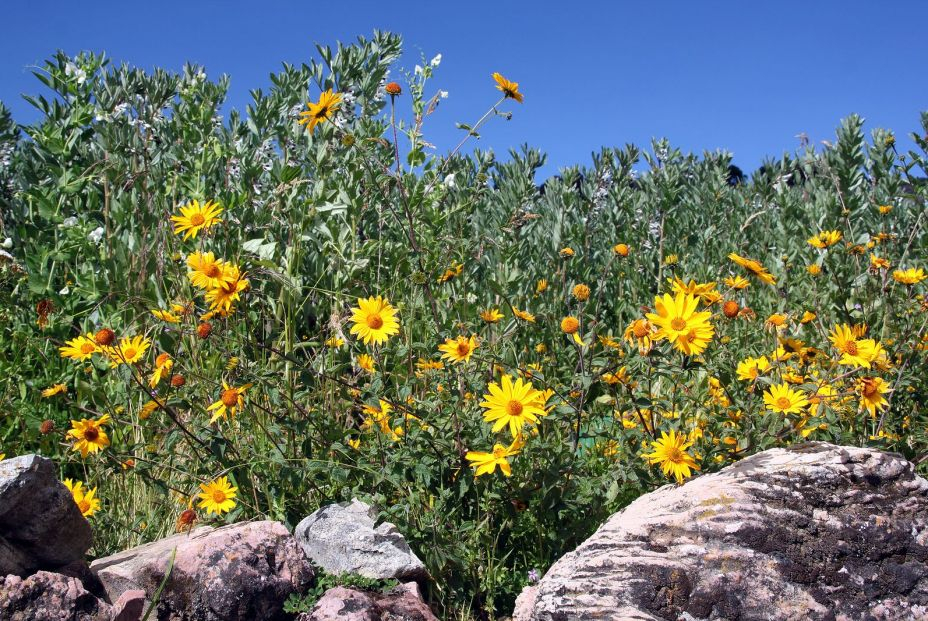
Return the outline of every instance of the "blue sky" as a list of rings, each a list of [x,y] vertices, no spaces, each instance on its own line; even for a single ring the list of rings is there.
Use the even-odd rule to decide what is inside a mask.
[[[855,111],[866,118],[868,130],[878,126],[896,130],[901,148],[912,146],[906,135],[918,128],[919,111],[928,109],[928,36],[928,1],[869,2],[846,0],[807,2],[542,2],[306,2],[267,0],[260,2],[168,0],[152,3],[7,0],[3,6],[4,36],[0,38],[0,98],[24,124],[37,118],[19,94],[42,91],[29,69],[60,48],[70,53],[105,50],[112,59],[147,68],[159,66],[178,71],[185,61],[201,63],[212,78],[226,72],[232,77],[229,105],[243,109],[250,89],[269,86],[268,74],[285,62],[302,63],[314,55],[313,42],[349,41],[376,28],[402,33],[407,50],[401,65],[410,71],[423,55],[428,59],[441,52],[443,60],[432,84],[451,94],[425,126],[426,138],[445,153],[460,139],[454,122],[474,122],[497,98],[490,75],[495,70],[520,83],[526,103],[507,106],[515,112],[511,121],[496,120],[486,127],[479,145],[501,153],[526,141],[550,155],[542,175],[555,174],[560,166],[590,162],[590,152],[631,142],[647,146],[651,138],[664,136],[687,151],[728,149],[746,173],[755,169],[766,155],[778,156],[797,147],[797,134],[806,133],[814,143],[832,138],[839,119]]]

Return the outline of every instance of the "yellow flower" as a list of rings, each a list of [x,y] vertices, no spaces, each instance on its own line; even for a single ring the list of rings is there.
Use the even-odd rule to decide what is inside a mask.
[[[44,399],[50,397],[67,392],[67,385],[59,383],[43,390],[41,394]]]
[[[170,311],[158,309],[152,309],[151,312],[153,316],[162,321],[169,323],[179,323],[181,318]]]
[[[422,358],[418,358],[416,365],[417,371],[419,374],[444,369],[444,364],[439,360],[433,361]]]
[[[399,333],[399,325],[396,309],[384,298],[379,296],[359,299],[359,306],[352,308],[352,319],[353,325],[349,333],[359,335],[365,344],[373,343],[378,344],[385,343],[389,337]]]
[[[199,508],[206,509],[207,515],[214,512],[218,517],[224,512],[230,512],[236,505],[235,498],[238,488],[231,485],[228,480],[228,477],[223,476],[207,484],[200,484],[201,492],[197,496],[202,500],[198,505]]]
[[[522,447],[523,443],[521,438],[515,438],[509,447],[505,447],[500,443],[495,444],[492,453],[470,451],[466,453],[465,458],[471,462],[471,466],[475,469],[475,478],[485,474],[493,474],[498,465],[501,472],[507,477],[511,476],[511,467],[507,458],[518,454]]]
[[[372,356],[365,354],[361,354],[357,356],[357,361],[358,367],[368,373],[375,373],[375,362]]]
[[[693,470],[699,470],[692,456],[687,453],[686,449],[690,447],[692,443],[686,441],[686,437],[672,430],[668,433],[662,430],[660,439],[651,442],[652,453],[644,455],[645,459],[651,464],[660,464],[665,476],[673,476],[678,484],[682,484],[684,479],[690,477]]]
[[[886,215],[892,211],[893,207],[892,205],[882,205],[878,207],[878,209],[881,215]]]
[[[150,379],[149,384],[150,388],[155,388],[164,376],[170,373],[174,363],[170,355],[166,353],[161,353],[156,358],[154,371]]]
[[[189,238],[196,238],[199,231],[208,229],[221,221],[218,217],[223,210],[218,204],[209,201],[201,206],[198,200],[194,200],[185,205],[180,207],[181,216],[175,215],[170,218],[174,223],[174,234],[184,233],[184,242]]]
[[[726,277],[723,282],[727,286],[733,289],[740,290],[745,288],[749,286],[749,281],[743,277],[739,275],[732,277]]]
[[[770,363],[766,356],[762,356],[758,358],[748,358],[739,362],[736,371],[739,380],[754,382],[762,374],[770,369]]]
[[[496,71],[491,75],[497,84],[497,89],[504,93],[505,97],[516,100],[518,102],[523,104],[524,95],[518,91],[519,83],[509,81]]]
[[[301,112],[299,116],[301,117],[298,122],[308,128],[310,132],[313,132],[316,125],[323,122],[330,121],[334,113],[339,107],[342,96],[337,93],[333,93],[331,88],[321,94],[318,102],[307,102],[307,110]]]
[[[877,411],[883,409],[888,405],[888,401],[882,396],[889,392],[889,386],[886,381],[878,377],[865,377],[858,380],[856,386],[857,391],[860,398],[860,407],[867,410],[871,416],[875,416]]]
[[[471,335],[469,338],[465,336],[459,336],[454,339],[447,339],[443,345],[439,345],[438,349],[443,352],[442,359],[447,359],[454,363],[468,362],[473,354],[478,345],[475,335]]]
[[[778,313],[771,314],[766,320],[765,325],[766,327],[774,329],[780,329],[786,326],[788,318],[786,315]]]
[[[493,382],[488,385],[489,394],[484,394],[480,406],[485,409],[484,418],[486,422],[495,422],[491,431],[497,432],[508,425],[513,438],[517,438],[521,435],[523,427],[527,424],[535,426],[538,422],[538,417],[546,414],[544,407],[544,394],[534,388],[530,382],[524,382],[521,378],[517,378],[513,382],[513,377],[507,374],[501,378],[501,385]]]
[[[572,257],[576,254],[575,253],[573,249],[569,247],[563,247],[559,252],[560,256],[565,258]]]
[[[159,402],[152,400],[148,400],[142,407],[139,414],[139,418],[142,420],[146,420],[155,411],[160,408]]]
[[[535,316],[527,311],[522,311],[514,307],[513,308],[513,314],[518,318],[524,321],[531,323],[535,323]]]
[[[872,270],[877,271],[881,269],[889,269],[891,266],[890,262],[887,259],[879,257],[871,253],[870,258],[870,265]]]
[[[763,398],[768,410],[785,414],[792,413],[801,413],[803,408],[810,404],[805,394],[801,391],[792,389],[789,385],[785,383],[780,384],[771,386],[769,390],[764,393]]]
[[[859,339],[866,331],[859,326],[852,327],[847,324],[842,324],[834,328],[828,337],[834,347],[841,355],[839,362],[841,364],[867,368],[884,353],[881,345],[873,339]]]
[[[194,252],[187,258],[188,276],[191,283],[196,287],[206,290],[217,288],[224,284],[235,280],[236,274],[231,270],[227,269],[225,262],[215,257],[213,252]]]
[[[735,253],[729,253],[728,258],[745,269],[764,283],[772,285],[776,284],[775,279],[760,262],[752,259],[743,257]]]
[[[579,320],[575,317],[571,316],[567,316],[561,319],[560,326],[561,330],[566,334],[571,335],[576,333],[579,329]]]
[[[390,413],[393,407],[384,400],[379,399],[379,409],[369,405],[363,405],[362,412],[367,416],[362,424],[362,429],[369,429],[376,425],[383,434],[391,435],[394,433],[391,427],[390,420]]]
[[[573,297],[579,301],[585,301],[589,298],[590,292],[590,288],[585,284],[581,283],[573,286],[572,293]]]
[[[699,297],[703,302],[710,303],[717,300],[719,295],[715,288],[716,282],[703,283],[699,283],[694,280],[684,282],[680,277],[673,277],[667,281],[671,285],[671,289],[674,294],[685,293]]]
[[[679,259],[678,255],[674,254],[670,254],[665,256],[663,261],[665,265],[670,266],[674,266],[679,263]]]
[[[805,311],[800,319],[800,324],[806,324],[811,322],[815,320],[817,316],[814,312],[809,311]]]
[[[894,280],[902,284],[911,286],[920,283],[928,277],[922,268],[909,268],[902,270],[895,270],[893,273]]]
[[[639,318],[633,321],[627,327],[622,338],[630,344],[637,344],[640,354],[645,355],[649,352],[653,344],[653,339],[656,338],[655,332],[657,330],[653,324],[646,319]]]
[[[540,294],[547,290],[548,286],[548,283],[546,279],[541,279],[537,281],[535,291],[536,294]]]
[[[614,246],[613,249],[614,254],[621,257],[625,257],[629,256],[630,252],[630,248],[627,244],[623,243],[619,243]]]
[[[151,344],[151,339],[141,336],[136,336],[131,338],[127,337],[120,340],[119,345],[108,352],[111,360],[111,366],[116,367],[122,364],[134,364],[140,361]]]
[[[340,348],[346,344],[344,340],[337,336],[332,336],[324,342],[325,346],[331,348],[336,349]]]
[[[821,274],[822,270],[818,264],[811,264],[806,267],[808,273],[813,276],[817,276]]]
[[[93,334],[88,333],[86,336],[83,335],[71,340],[65,342],[65,346],[59,347],[61,357],[79,361],[92,357],[92,354],[102,350],[95,342]]]
[[[655,340],[667,339],[680,351],[687,355],[696,355],[705,350],[714,334],[714,329],[708,320],[712,313],[706,312],[695,312],[698,305],[698,298],[688,294],[678,293],[674,298],[667,294],[655,298],[655,306],[658,313],[647,313],[646,318],[659,328],[654,336]]]
[[[107,413],[98,419],[71,420],[72,428],[67,432],[67,436],[75,441],[72,450],[81,452],[81,458],[85,458],[90,454],[94,454],[110,445],[110,441],[102,425],[110,424],[111,418]]]
[[[211,424],[218,420],[220,417],[233,416],[244,406],[244,399],[243,394],[253,385],[249,383],[236,388],[229,385],[223,380],[223,389],[218,400],[207,407],[207,411],[215,410],[209,422]]]
[[[355,450],[359,450],[360,448],[361,442],[360,438],[348,438],[347,443],[351,448]]]
[[[807,242],[814,247],[820,249],[825,249],[835,244],[842,239],[842,232],[835,230],[823,231],[808,239]]]
[[[503,314],[499,310],[495,308],[491,308],[481,311],[480,316],[482,320],[488,323],[497,323],[503,318]]]
[[[227,313],[231,312],[233,303],[240,300],[240,294],[248,290],[250,284],[249,280],[245,277],[245,273],[241,273],[238,267],[234,265],[225,265],[224,270],[223,281],[216,287],[207,291],[205,297],[210,306],[215,311],[223,311]]]
[[[460,276],[463,270],[463,264],[456,261],[452,261],[451,267],[446,270],[443,275],[439,277],[438,282],[443,283],[451,280],[458,276]]]
[[[70,479],[64,479],[62,483],[69,489],[76,504],[84,517],[91,517],[101,506],[101,501],[95,496],[97,490],[96,486],[92,489],[84,490],[83,483],[79,481],[75,482]]]

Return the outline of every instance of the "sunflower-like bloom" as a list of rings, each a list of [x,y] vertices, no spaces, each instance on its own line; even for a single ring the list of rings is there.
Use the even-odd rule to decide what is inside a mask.
[[[74,443],[72,450],[81,452],[81,458],[85,458],[90,454],[94,454],[110,445],[110,441],[103,426],[111,423],[111,417],[107,414],[97,419],[84,419],[71,421],[72,428],[67,433],[67,437],[73,439]]]
[[[225,475],[207,484],[200,484],[201,492],[197,495],[201,500],[198,507],[202,509],[206,509],[207,515],[214,512],[217,516],[230,511],[236,506],[235,498],[238,488],[231,485]]]
[[[626,328],[623,335],[623,340],[633,345],[637,345],[640,355],[647,355],[650,351],[653,345],[653,341],[656,336],[657,329],[648,319],[640,318],[631,322]]]
[[[902,270],[895,270],[893,273],[894,280],[902,284],[910,286],[918,284],[928,277],[922,268],[909,268]]]
[[[785,414],[792,413],[801,413],[804,408],[809,405],[809,400],[804,392],[792,388],[786,383],[771,386],[769,390],[765,392],[763,398],[768,410]]]
[[[736,290],[740,290],[748,287],[750,283],[747,279],[739,275],[731,277],[726,277],[723,281],[725,285],[731,288]]]
[[[505,97],[508,98],[513,99],[520,103],[523,103],[524,95],[518,91],[519,85],[518,83],[509,81],[496,71],[492,75],[497,84],[497,89],[504,93]]]
[[[685,451],[691,446],[692,442],[687,442],[687,437],[672,430],[668,433],[662,430],[660,439],[651,442],[652,453],[643,456],[651,464],[660,464],[665,476],[673,476],[678,484],[682,484],[684,479],[690,477],[693,470],[700,470],[692,456]]]
[[[522,320],[530,323],[534,323],[536,318],[532,313],[518,309],[513,306],[513,314],[518,318]]]
[[[174,365],[174,361],[168,353],[161,353],[156,358],[154,371],[149,381],[149,386],[154,389],[160,382],[163,377],[169,374]]]
[[[521,435],[523,427],[527,424],[535,426],[538,422],[538,417],[546,415],[544,408],[544,394],[534,388],[530,382],[525,382],[520,378],[513,379],[511,375],[504,375],[501,379],[501,384],[490,383],[488,387],[489,393],[483,395],[484,400],[479,405],[485,409],[484,418],[486,422],[495,422],[492,428],[492,432],[497,432],[508,425],[513,438],[517,438]]]
[[[834,347],[841,355],[839,363],[845,365],[851,365],[857,367],[870,368],[872,363],[882,356],[884,352],[881,345],[875,339],[862,339],[858,337],[864,334],[858,326],[851,327],[847,323],[835,327],[828,337]]]
[[[218,287],[211,289],[206,293],[205,297],[211,308],[215,312],[219,312],[230,313],[235,302],[241,299],[240,294],[248,290],[250,282],[236,265],[225,265],[224,270],[226,281],[221,283]]]
[[[333,92],[329,89],[321,94],[317,103],[307,102],[307,110],[300,113],[299,123],[307,127],[311,133],[317,124],[330,121],[334,113],[339,107],[342,95]]]
[[[95,353],[101,351],[100,347],[96,344],[93,334],[88,333],[87,335],[78,336],[77,338],[66,341],[65,345],[59,348],[61,357],[79,361],[89,358]]]
[[[372,356],[365,354],[360,354],[357,358],[357,363],[358,367],[368,373],[375,373],[376,364]]]
[[[167,323],[173,323],[175,324],[180,322],[181,318],[177,315],[172,312],[167,310],[157,309],[152,309],[151,311],[152,315],[158,319]]]
[[[207,407],[207,411],[211,411],[215,410],[209,422],[211,425],[221,417],[231,417],[244,407],[244,393],[253,385],[249,383],[238,387],[232,387],[223,380],[223,389],[218,400]]]
[[[820,249],[825,249],[839,242],[842,238],[842,232],[835,230],[823,231],[809,238],[807,242],[814,247]]]
[[[482,320],[488,323],[497,323],[503,318],[503,314],[499,310],[495,308],[489,308],[480,312],[480,316]]]
[[[397,316],[397,310],[391,305],[387,299],[379,296],[359,299],[357,307],[352,308],[352,316],[351,320],[354,324],[349,333],[357,335],[361,338],[365,345],[385,343],[391,336],[399,333],[399,324]]]
[[[680,351],[687,355],[696,355],[704,351],[714,334],[714,329],[709,322],[710,311],[696,312],[699,301],[697,297],[679,292],[674,298],[667,294],[655,298],[655,306],[657,313],[646,313],[647,319],[659,328],[654,336],[655,340],[667,339]]]
[[[175,215],[170,217],[174,224],[174,234],[184,233],[184,241],[190,238],[195,238],[200,231],[208,229],[221,221],[218,216],[224,210],[217,204],[209,200],[201,206],[198,200],[194,200],[180,207],[181,215]]]
[[[710,303],[718,299],[720,294],[715,290],[716,282],[699,283],[694,280],[684,281],[680,278],[676,276],[667,280],[674,294],[683,293],[699,297],[705,303]]]
[[[884,396],[890,391],[888,383],[880,377],[865,377],[858,380],[856,385],[856,389],[860,399],[860,405],[861,409],[866,409],[872,417],[875,417],[877,411],[887,407],[888,403]]]
[[[507,477],[511,476],[511,467],[507,458],[518,454],[524,443],[521,438],[515,438],[508,448],[498,443],[494,445],[493,451],[489,453],[483,452],[470,451],[466,453],[465,458],[471,462],[471,466],[475,469],[475,478],[485,474],[493,474],[498,465],[501,472]]]
[[[446,359],[454,363],[465,363],[469,361],[475,349],[479,346],[475,334],[469,337],[461,335],[453,339],[446,339],[445,343],[437,347],[443,353],[441,358]]]
[[[770,369],[770,363],[766,356],[761,356],[758,358],[748,358],[739,362],[736,371],[738,379],[752,382],[757,380],[760,375]]]
[[[67,392],[67,385],[59,383],[43,390],[41,394],[43,398],[48,398],[60,394]]]
[[[377,426],[381,432],[388,435],[392,435],[393,431],[391,426],[390,413],[392,410],[392,406],[381,398],[379,401],[379,407],[375,407],[368,405],[364,405],[362,409],[365,419],[360,428],[366,430]]]
[[[134,364],[140,361],[151,344],[151,339],[141,336],[130,337],[121,338],[118,346],[107,351],[111,361],[111,366],[116,367],[122,364]]]
[[[100,499],[95,497],[97,489],[96,487],[85,490],[81,481],[76,482],[71,479],[64,479],[62,483],[69,489],[76,504],[84,517],[91,517],[96,511],[100,509],[101,503]]]
[[[776,284],[775,279],[760,262],[749,258],[742,257],[735,253],[729,253],[728,258],[745,269],[764,283],[772,285]]]
[[[206,290],[215,289],[226,283],[232,282],[235,278],[235,273],[227,267],[224,261],[215,257],[213,252],[195,252],[187,257],[187,264],[189,268],[188,277],[193,286]]]

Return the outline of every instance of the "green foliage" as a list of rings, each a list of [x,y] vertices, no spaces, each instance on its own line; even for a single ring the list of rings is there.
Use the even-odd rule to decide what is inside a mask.
[[[284,611],[291,614],[298,614],[304,612],[310,612],[326,591],[339,586],[354,589],[386,593],[399,585],[397,580],[389,579],[385,580],[368,578],[357,574],[345,573],[336,575],[320,572],[316,577],[312,588],[302,594],[292,593],[284,603]]]

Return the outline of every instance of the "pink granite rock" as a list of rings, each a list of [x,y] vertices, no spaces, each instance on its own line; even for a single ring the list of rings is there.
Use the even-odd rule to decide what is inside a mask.
[[[234,619],[257,621],[284,619],[283,603],[291,593],[304,591],[313,578],[312,568],[298,545],[280,522],[260,521],[230,525],[219,528],[201,527],[188,534],[180,534],[94,561],[90,566],[103,584],[110,601],[115,601],[128,590],[143,590],[150,600],[164,578],[172,551],[177,548],[174,566],[157,606],[158,621],[224,621]]]
[[[566,621],[586,619],[688,620],[723,619],[808,620],[891,620],[928,619],[928,481],[915,475],[913,466],[900,456],[870,449],[837,446],[824,443],[809,443],[786,449],[773,449],[748,457],[716,473],[697,477],[682,486],[666,486],[643,496],[612,517],[598,531],[574,551],[561,558],[522,600],[514,621]]]
[[[111,621],[111,609],[109,605],[101,601],[85,590],[77,578],[44,571],[40,571],[26,578],[10,575],[0,579],[0,618],[4,621]]]
[[[122,593],[117,600],[113,603],[112,612],[112,621],[141,621],[146,607],[146,593],[141,590],[129,590]]]
[[[430,609],[423,601],[418,586],[414,581],[400,585],[387,593],[369,592],[341,587],[329,588],[310,613],[304,613],[298,617],[299,621],[438,621]]]

